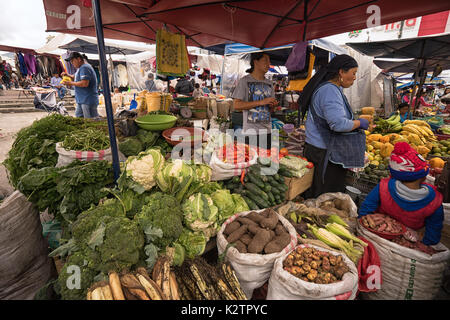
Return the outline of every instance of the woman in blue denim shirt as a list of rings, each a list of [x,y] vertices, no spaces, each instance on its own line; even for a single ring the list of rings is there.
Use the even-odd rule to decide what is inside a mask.
[[[369,124],[365,119],[354,120],[352,111],[342,90],[351,86],[356,78],[357,66],[356,60],[347,55],[338,55],[330,61],[328,65],[322,67],[307,84],[300,98],[300,106],[304,115],[309,108],[306,124],[306,140],[304,152],[304,156],[313,163],[315,168],[312,187],[305,196],[314,198],[323,193],[332,192],[345,192],[345,179],[347,168],[357,166],[358,163],[364,162],[365,139],[357,129],[367,129]],[[355,144],[348,143],[349,133],[355,131]]]

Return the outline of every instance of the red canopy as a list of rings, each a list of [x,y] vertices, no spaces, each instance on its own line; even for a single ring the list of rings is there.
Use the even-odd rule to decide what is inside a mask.
[[[450,1],[436,0],[356,0],[270,0],[239,0],[221,1],[198,0],[101,0],[105,38],[139,41],[151,43],[155,41],[155,32],[166,23],[169,30],[177,33],[182,32],[187,35],[189,45],[204,47],[220,43],[229,40],[262,48],[278,46],[297,42],[303,39],[309,40],[346,32],[367,28],[367,22],[374,12],[367,9],[374,5],[380,7],[380,25],[386,24],[450,9]],[[95,32],[91,9],[81,6],[88,1],[72,0],[43,0],[46,11],[47,23],[47,31],[54,31],[95,36]],[[66,22],[66,10],[71,3],[81,7],[81,29],[68,29]]]

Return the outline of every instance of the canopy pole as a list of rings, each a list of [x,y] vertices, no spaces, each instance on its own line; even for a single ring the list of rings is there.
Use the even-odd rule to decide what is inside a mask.
[[[112,160],[114,175],[114,181],[116,182],[120,175],[120,169],[114,124],[113,114],[110,89],[109,83],[105,50],[104,38],[101,14],[100,4],[100,0],[92,0],[94,14],[96,34],[99,53],[100,71],[102,76],[103,90],[108,126],[110,142],[112,153]]]
[[[420,97],[421,97],[423,85],[424,85],[427,74],[427,72],[423,69],[425,65],[426,61],[426,59],[423,60],[422,68],[423,67],[419,72],[423,71],[423,75],[420,77],[420,81],[417,93],[416,94],[416,99],[414,105],[414,112],[416,111],[417,105],[418,107]]]

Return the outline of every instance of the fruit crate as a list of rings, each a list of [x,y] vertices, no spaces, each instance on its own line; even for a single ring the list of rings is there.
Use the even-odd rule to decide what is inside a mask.
[[[362,194],[366,194],[366,195],[379,183],[375,183],[369,180],[359,177],[356,174],[352,173],[348,173],[346,177],[346,185],[352,186],[353,187],[361,191]]]

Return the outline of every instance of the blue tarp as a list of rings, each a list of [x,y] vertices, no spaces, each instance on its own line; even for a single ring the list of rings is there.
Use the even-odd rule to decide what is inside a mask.
[[[292,48],[296,44],[291,44],[287,45],[269,48],[262,49],[255,47],[239,43],[226,43],[217,45],[206,48],[205,49],[216,53],[221,55],[244,54],[255,52],[264,51],[269,53],[271,60],[271,65],[284,65],[290,53]],[[310,46],[314,46],[330,52],[333,56],[336,54],[344,54],[348,52],[345,49],[329,41],[322,39],[317,39],[308,41]]]

